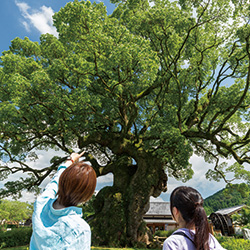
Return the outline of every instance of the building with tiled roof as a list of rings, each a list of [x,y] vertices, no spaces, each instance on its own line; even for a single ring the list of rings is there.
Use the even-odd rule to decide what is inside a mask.
[[[170,202],[150,202],[150,207],[148,211],[144,216],[144,220],[153,233],[158,230],[175,230],[178,226],[178,224],[173,220],[170,209]]]

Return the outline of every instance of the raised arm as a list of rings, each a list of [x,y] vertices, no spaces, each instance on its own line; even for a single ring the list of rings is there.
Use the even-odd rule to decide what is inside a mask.
[[[59,167],[57,172],[53,177],[49,183],[47,185],[42,193],[38,198],[38,199],[53,198],[51,199],[55,198],[58,190],[58,184],[60,176],[64,170],[68,167],[73,163],[78,162],[80,157],[85,153],[83,152],[79,154],[77,153],[72,153],[68,159]]]

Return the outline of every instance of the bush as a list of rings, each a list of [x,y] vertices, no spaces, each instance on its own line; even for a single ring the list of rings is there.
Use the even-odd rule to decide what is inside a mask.
[[[241,250],[246,250],[250,249],[250,241],[248,240],[240,239],[236,239],[232,237],[226,237],[220,236],[222,237],[217,237],[217,240],[220,242],[221,246],[228,250],[236,250],[234,249]]]
[[[168,237],[176,230],[162,231],[164,230],[159,230],[155,232],[154,236],[164,237]]]
[[[20,228],[16,229],[12,229],[11,231],[1,232],[0,233],[0,248],[6,247],[10,247],[21,246],[29,244],[32,232],[32,228]]]
[[[7,227],[5,228],[12,228],[10,229],[17,228],[18,228],[18,225],[12,224],[7,224]]]
[[[250,223],[248,223],[248,224],[242,227],[243,228],[245,228],[250,229]]]

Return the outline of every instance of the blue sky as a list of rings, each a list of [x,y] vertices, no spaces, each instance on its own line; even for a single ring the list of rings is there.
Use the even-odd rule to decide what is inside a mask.
[[[0,48],[1,54],[4,50],[8,50],[12,40],[16,37],[22,38],[27,37],[33,41],[39,41],[39,38],[42,33],[50,33],[57,35],[55,28],[52,25],[52,17],[53,13],[58,12],[60,8],[65,6],[68,0],[0,0],[0,16],[1,20],[0,25],[1,34],[0,43]],[[221,181],[221,182],[210,181],[206,180],[205,175],[206,171],[214,166],[205,163],[203,159],[197,156],[193,156],[190,160],[193,166],[195,173],[194,178],[183,185],[186,185],[192,186],[200,191],[204,198],[208,197],[219,190],[225,187],[225,183]],[[168,200],[171,192],[175,187],[184,184],[180,182],[172,178],[169,178],[168,185],[168,192],[161,195],[160,199]],[[42,167],[49,163],[49,160],[53,153],[59,154],[51,151],[50,153],[39,152],[40,159],[38,163],[36,163],[36,167]],[[103,186],[112,184],[112,174],[104,177],[98,178],[97,190],[100,190]],[[108,13],[112,12],[115,5],[111,5],[108,0],[103,1],[107,7]],[[26,200],[33,200],[32,195],[25,193],[24,198]],[[11,177],[10,180],[14,180],[16,178],[20,178],[20,174]],[[0,182],[0,187],[3,187],[3,182]],[[42,185],[43,187],[46,183],[45,181]]]
[[[10,45],[12,40],[16,37],[24,38],[26,36],[33,41],[39,41],[40,34],[48,32],[54,34],[55,30],[54,27],[51,27],[51,14],[57,12],[69,2],[69,0],[0,0],[0,28],[1,32],[0,39],[0,48],[1,52],[8,49]],[[115,6],[108,1],[110,0],[104,0],[104,2],[107,7],[108,13],[112,12]]]

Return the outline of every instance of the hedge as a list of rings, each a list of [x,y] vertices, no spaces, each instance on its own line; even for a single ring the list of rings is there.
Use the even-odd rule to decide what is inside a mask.
[[[28,227],[30,228],[21,228],[13,229],[10,231],[0,231],[0,249],[4,248],[5,247],[12,247],[28,245],[29,244],[32,233],[32,228]]]
[[[170,231],[172,230],[169,231],[157,230],[154,235],[154,236],[165,237],[170,237],[168,236],[172,235],[172,234],[175,230]]]
[[[19,228],[17,229],[12,229],[11,231],[1,232],[0,230],[0,249],[4,248],[5,247],[14,247],[27,245],[29,244],[32,232],[32,228]],[[217,239],[224,248],[228,250],[249,250],[250,248],[250,240],[238,239],[231,237],[226,237],[220,236],[222,237],[216,237]],[[97,250],[101,249],[103,248],[98,248],[92,247],[92,249]]]
[[[228,250],[249,250],[250,248],[250,240],[238,239],[231,237],[225,237],[221,236],[223,237],[216,237],[219,242],[220,242],[221,246]]]

